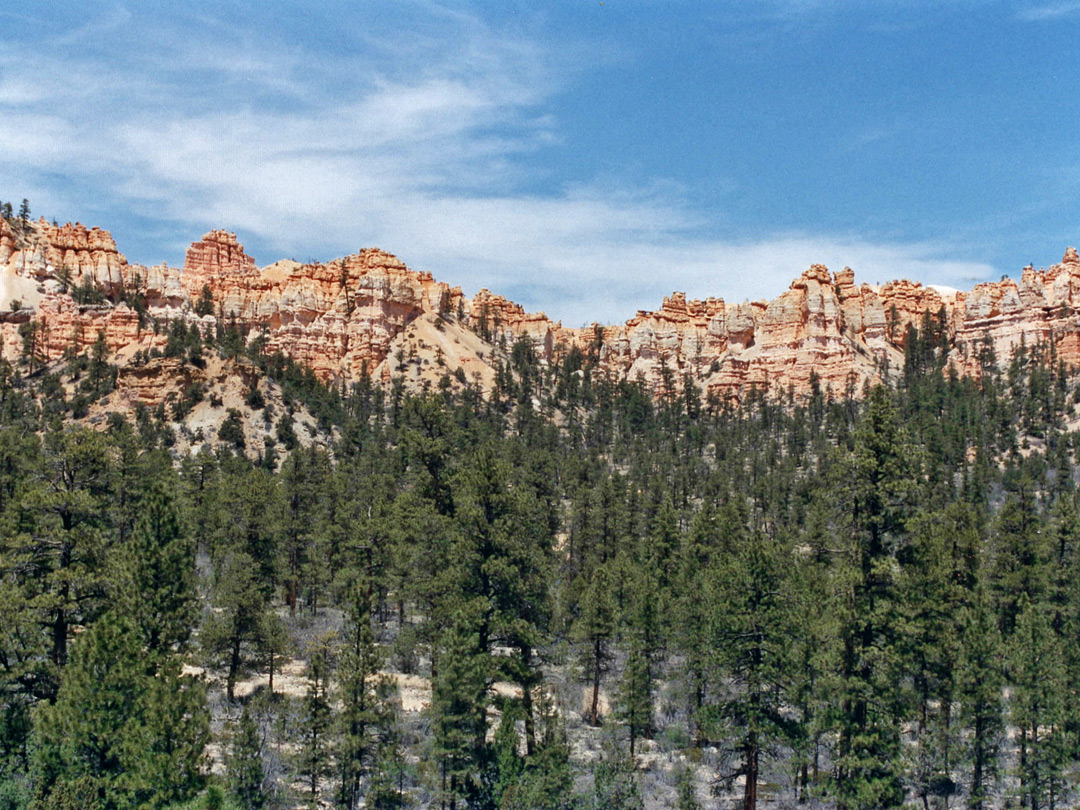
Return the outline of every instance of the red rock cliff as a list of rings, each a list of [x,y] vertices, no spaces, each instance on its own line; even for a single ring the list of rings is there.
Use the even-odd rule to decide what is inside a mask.
[[[740,399],[753,387],[778,393],[806,393],[815,377],[823,390],[856,392],[902,367],[904,333],[926,315],[943,316],[954,368],[976,375],[987,346],[1004,362],[1018,343],[1054,342],[1065,364],[1080,363],[1080,260],[1070,247],[1061,263],[1043,271],[1025,267],[1021,279],[982,284],[969,292],[945,292],[910,281],[857,285],[851,268],[833,274],[820,264],[809,267],[775,300],[729,304],[722,299],[690,300],[675,292],[655,311],[642,311],[622,325],[569,329],[485,289],[466,300],[460,290],[409,268],[391,254],[372,248],[326,263],[279,262],[260,269],[231,232],[213,230],[188,249],[183,268],[130,266],[107,231],[78,225],[53,226],[41,220],[24,229],[0,222],[0,306],[17,296],[29,308],[0,316],[5,357],[16,360],[21,346],[17,324],[34,316],[42,327],[44,353],[57,358],[68,348],[86,349],[100,332],[120,358],[164,344],[165,325],[178,317],[210,331],[218,319],[234,320],[265,336],[269,350],[281,350],[312,368],[322,379],[357,380],[365,369],[381,380],[392,378],[425,345],[438,351],[435,375],[453,371],[455,363],[466,367],[472,378],[487,381],[502,352],[521,336],[531,341],[542,363],[575,345],[597,353],[603,371],[615,377],[642,379],[658,394],[680,390],[685,376],[720,398]],[[94,287],[108,297],[104,303],[76,304],[69,291],[79,285]],[[143,320],[119,299],[136,296],[147,310]],[[416,370],[407,379],[419,385],[426,377]]]

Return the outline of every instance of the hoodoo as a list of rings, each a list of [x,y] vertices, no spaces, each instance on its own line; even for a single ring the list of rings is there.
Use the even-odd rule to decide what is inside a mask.
[[[179,318],[211,330],[218,321],[236,322],[312,370],[320,379],[351,382],[366,374],[387,382],[399,373],[413,386],[459,369],[485,387],[494,378],[495,348],[526,338],[543,364],[574,347],[595,352],[602,368],[614,378],[643,379],[656,395],[688,378],[709,395],[737,401],[751,390],[806,395],[814,379],[823,391],[855,393],[901,369],[908,327],[932,319],[947,342],[949,365],[962,374],[977,375],[987,348],[1002,362],[1021,344],[1054,343],[1057,357],[1069,366],[1080,362],[1080,258],[1071,246],[1060,263],[1046,269],[1024,268],[1019,282],[1007,278],[960,293],[900,279],[880,286],[857,284],[852,268],[834,272],[814,263],[774,300],[727,304],[723,299],[691,300],[676,291],[656,311],[641,311],[623,324],[571,329],[485,289],[468,299],[458,288],[407,267],[393,255],[373,247],[323,264],[283,260],[260,268],[231,231],[212,230],[188,248],[183,269],[128,264],[108,231],[76,224],[56,226],[40,220],[23,231],[0,222],[0,266],[9,298],[29,312],[7,312],[1,325],[4,355],[12,359],[19,353],[18,324],[31,316],[41,324],[43,359],[57,359],[69,348],[86,349],[102,332],[109,347],[121,359],[165,344],[164,330],[151,328]]]

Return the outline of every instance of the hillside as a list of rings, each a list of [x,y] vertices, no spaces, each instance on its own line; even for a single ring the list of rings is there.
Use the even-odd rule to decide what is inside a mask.
[[[1078,259],[963,294],[898,282],[877,290],[813,267],[770,305],[687,302],[678,295],[622,326],[569,331],[485,291],[470,298],[374,249],[325,265],[281,261],[259,270],[230,233],[214,232],[191,247],[183,270],[129,266],[105,232],[43,223],[5,226],[4,283],[23,298],[0,318],[0,742],[0,810],[242,810],[460,808],[483,810],[743,810],[1074,806],[1080,793],[1080,391],[1071,300]],[[736,370],[773,375],[720,386]]]

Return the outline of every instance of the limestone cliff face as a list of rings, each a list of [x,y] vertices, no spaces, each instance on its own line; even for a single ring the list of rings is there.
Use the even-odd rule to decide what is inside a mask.
[[[1011,279],[979,285],[970,293],[946,292],[903,279],[880,286],[857,285],[850,267],[831,275],[822,265],[813,265],[774,301],[727,305],[723,300],[689,301],[679,292],[664,300],[660,311],[639,313],[624,325],[575,331],[555,329],[555,339],[584,344],[601,339],[601,361],[614,373],[633,379],[640,376],[658,393],[688,376],[704,390],[723,399],[740,399],[753,388],[778,393],[806,394],[815,378],[823,392],[860,394],[865,383],[881,381],[903,367],[903,342],[909,326],[920,326],[924,316],[943,317],[950,344],[950,363],[962,373],[978,375],[986,348],[992,349],[998,361],[1007,361],[1022,340],[1028,345],[1053,342],[1058,356],[1067,366],[1080,364],[1080,259],[1070,247],[1061,263],[1046,270],[1025,269],[1019,284]]]
[[[38,321],[41,353],[53,360],[70,348],[85,350],[102,334],[122,363],[137,352],[163,347],[169,322],[180,318],[210,332],[220,319],[234,321],[265,337],[268,350],[286,352],[325,380],[356,381],[365,371],[384,383],[401,373],[409,385],[422,386],[458,369],[488,388],[509,346],[522,337],[531,341],[542,363],[550,363],[575,345],[598,356],[602,372],[616,378],[641,379],[657,394],[678,392],[687,376],[708,393],[723,399],[741,399],[753,388],[778,394],[806,394],[814,382],[835,394],[861,392],[865,383],[884,379],[902,367],[904,334],[928,314],[943,317],[953,366],[962,373],[977,374],[988,349],[1005,362],[1019,343],[1054,342],[1061,361],[1080,366],[1080,259],[1071,247],[1061,263],[1043,271],[1025,267],[1021,279],[979,285],[968,293],[935,289],[904,280],[877,287],[856,282],[851,268],[833,273],[813,264],[773,301],[730,304],[721,299],[690,300],[676,291],[655,311],[640,311],[624,324],[571,330],[485,289],[466,299],[460,289],[408,268],[392,254],[373,248],[323,264],[280,261],[260,269],[232,233],[215,229],[189,247],[183,268],[130,266],[107,231],[78,225],[53,226],[41,220],[24,228],[0,221],[0,296],[20,301],[24,308],[0,313],[4,356],[15,361],[21,351],[20,322]],[[70,291],[79,286],[97,288],[107,299],[91,305],[75,303]],[[142,316],[122,300],[142,306]]]
[[[138,314],[124,304],[104,303],[88,305],[78,305],[69,293],[78,287],[93,288],[118,301],[128,291],[136,294],[137,268],[130,267],[109,233],[98,228],[87,228],[81,224],[52,225],[42,219],[23,228],[0,220],[0,306],[10,309],[0,318],[3,357],[17,360],[22,349],[22,337],[17,330],[20,324],[33,318],[37,323],[36,340],[38,356],[56,360],[69,348],[79,352],[88,349],[102,332],[110,348],[128,357],[140,348],[150,348],[158,342],[148,324],[140,324]],[[23,311],[13,311],[16,302],[22,303]]]
[[[118,251],[114,240],[108,232],[98,228],[88,229],[80,223],[57,226],[42,219],[29,225],[25,232],[4,222],[0,227],[0,266],[12,267],[22,276],[43,282],[52,281],[51,287],[64,283],[77,285],[89,283],[110,291],[122,288],[125,281],[126,258]]]
[[[665,299],[659,312],[640,312],[623,326],[603,329],[601,359],[616,372],[631,379],[642,378],[658,393],[675,384],[679,390],[686,374],[707,392],[723,398],[741,398],[751,389],[803,393],[810,391],[812,374],[818,378],[823,391],[828,388],[839,394],[853,385],[858,389],[865,379],[880,379],[882,362],[897,360],[901,352],[887,339],[882,301],[870,287],[854,288],[851,270],[832,276],[824,266],[814,265],[791,284],[790,289],[771,302],[747,302],[731,306],[720,299],[688,300],[679,292]],[[579,343],[597,337],[597,332],[574,335]]]
[[[465,322],[493,343],[507,342],[512,343],[521,336],[529,338],[544,358],[550,358],[554,349],[555,335],[562,330],[542,313],[526,313],[522,306],[482,288],[468,303],[463,312]]]
[[[377,249],[367,249],[327,264],[302,264],[285,260],[259,270],[230,232],[212,231],[188,250],[181,281],[191,301],[198,301],[208,290],[217,317],[234,318],[255,330],[265,330],[269,351],[280,350],[312,368],[322,379],[358,379],[365,368],[370,373],[387,358],[392,338],[423,313],[454,310],[462,297],[460,289],[435,281],[430,274],[409,270],[397,257]]]
[[[235,233],[227,232],[223,230],[213,230],[188,248],[185,259],[184,272],[189,278],[198,276],[214,278],[219,277],[253,276],[258,274],[254,259],[248,256],[237,240]]]
[[[957,294],[953,336],[955,347],[953,361],[965,373],[978,373],[980,350],[991,348],[999,361],[1008,360],[1021,339],[1029,346],[1041,342],[1054,344],[1058,357],[1067,367],[1080,365],[1080,272],[1080,260],[1075,249],[1069,247],[1060,263],[1044,270],[1024,268],[1019,284],[1010,278],[997,283],[977,285],[971,292]]]

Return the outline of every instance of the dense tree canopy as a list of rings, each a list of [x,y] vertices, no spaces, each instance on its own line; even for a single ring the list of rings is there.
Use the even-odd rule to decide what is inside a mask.
[[[988,358],[981,378],[961,378],[943,366],[940,324],[932,317],[908,334],[906,364],[892,388],[774,397],[751,391],[739,405],[708,397],[672,373],[658,399],[637,382],[605,378],[592,350],[572,349],[541,365],[526,341],[505,347],[492,393],[450,377],[433,391],[328,386],[230,325],[206,342],[175,326],[169,349],[186,363],[247,351],[265,379],[316,416],[320,441],[300,440],[287,413],[269,416],[265,453],[247,445],[239,412],[223,417],[220,446],[183,457],[169,452],[180,424],[166,408],[78,423],[79,414],[110,390],[107,357],[40,369],[32,351],[20,368],[0,363],[0,807],[194,807],[219,801],[257,808],[328,802],[340,807],[641,807],[644,800],[705,807],[708,787],[751,810],[764,801],[807,801],[852,810],[905,805],[1051,808],[1075,803],[1080,755],[1080,506],[1076,489],[1078,377],[1054,361],[1052,346],[1025,347],[1000,371]],[[406,675],[431,684],[424,713],[406,719],[394,692]],[[634,766],[659,750],[685,764],[646,784]],[[64,394],[94,362],[103,366],[77,403]]]

